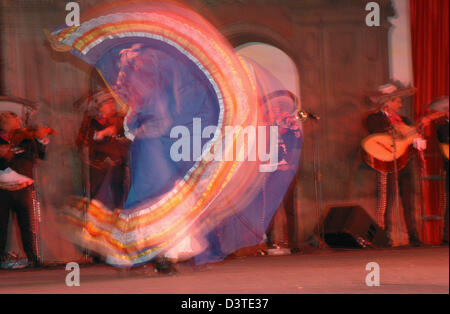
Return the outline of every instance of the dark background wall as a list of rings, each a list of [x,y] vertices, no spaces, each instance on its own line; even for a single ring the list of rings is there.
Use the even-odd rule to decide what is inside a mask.
[[[317,123],[310,121],[304,123],[304,146],[295,196],[295,205],[298,215],[299,241],[306,243],[320,217],[329,206],[342,203],[359,203],[374,217],[376,202],[375,173],[364,166],[360,158],[359,143],[366,134],[362,120],[372,108],[366,101],[366,94],[389,80],[388,33],[390,26],[387,19],[395,14],[389,0],[377,0],[381,7],[381,27],[366,27],[366,0],[184,0],[212,23],[236,46],[249,42],[262,42],[278,47],[289,55],[297,66],[301,84],[302,107],[319,115],[322,119]],[[72,104],[89,90],[91,71],[89,67],[70,55],[51,51],[42,30],[64,24],[66,1],[46,0],[0,0],[0,54],[2,93],[41,102],[40,119],[55,128],[58,133],[50,149],[47,160],[39,168],[42,196],[48,223],[45,227],[44,237],[53,238],[45,247],[47,259],[54,260],[65,259],[74,252],[68,252],[63,243],[56,244],[51,222],[53,213],[62,205],[64,194],[80,191],[80,164],[72,145],[82,116]],[[81,17],[95,5],[107,1],[93,0],[78,1],[81,7]]]
[[[376,173],[364,166],[360,156],[360,141],[367,135],[363,121],[368,112],[375,109],[366,100],[366,95],[389,80],[388,32],[391,25],[388,21],[395,13],[390,1],[377,1],[381,7],[381,27],[368,27],[365,23],[367,12],[365,8],[367,1],[343,0],[339,1],[321,0],[286,1],[218,0],[206,0],[200,8],[206,10],[205,14],[231,42],[235,46],[250,42],[262,42],[276,46],[288,54],[296,65],[299,72],[302,107],[319,115],[322,119],[317,123],[310,121],[304,123],[305,142],[300,169],[297,179],[298,185],[295,202],[298,212],[299,237],[301,242],[307,241],[321,215],[325,215],[328,207],[338,204],[357,203],[363,206],[371,215],[375,216],[376,202]]]

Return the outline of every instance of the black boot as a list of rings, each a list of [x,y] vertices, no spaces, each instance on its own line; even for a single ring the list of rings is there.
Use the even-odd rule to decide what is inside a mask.
[[[173,275],[177,273],[179,273],[178,272],[172,263],[171,263],[166,259],[163,257],[156,257],[153,261],[153,263],[158,273],[164,274],[167,275]]]
[[[419,239],[416,235],[411,235],[413,236],[409,236],[409,243],[411,247],[421,247],[422,245],[421,241]]]

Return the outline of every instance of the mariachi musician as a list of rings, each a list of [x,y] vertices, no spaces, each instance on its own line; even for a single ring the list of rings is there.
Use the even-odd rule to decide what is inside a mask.
[[[94,95],[91,104],[92,110],[86,110],[84,118],[76,142],[77,146],[81,153],[83,162],[89,167],[89,181],[87,189],[91,198],[103,202],[111,199],[110,195],[114,204],[106,204],[113,208],[121,208],[128,192],[128,175],[127,160],[129,145],[129,140],[124,137],[123,118],[118,112],[115,100],[111,94],[106,90],[101,90]]]
[[[442,244],[448,244],[448,236],[449,214],[449,199],[448,195],[449,191],[449,100],[448,96],[434,100],[429,109],[444,113],[445,117],[443,121],[438,125],[437,130],[437,134],[438,140],[440,144],[443,157],[443,163],[445,174],[445,180],[446,206],[444,216],[444,226]]]
[[[411,246],[421,246],[417,231],[415,217],[414,187],[412,163],[411,160],[406,160],[406,165],[396,164],[394,168],[382,173],[378,173],[379,183],[379,193],[378,197],[380,202],[379,215],[378,219],[381,226],[384,225],[391,247],[392,243],[390,236],[392,229],[392,213],[397,195],[401,198],[405,220],[409,238],[409,242]],[[415,88],[403,88],[400,83],[390,83],[380,87],[376,94],[370,97],[371,101],[379,105],[379,109],[375,112],[369,115],[366,120],[366,127],[371,134],[377,134],[382,133],[392,135],[392,138],[400,139],[409,137],[413,128],[407,118],[399,115],[399,112],[403,105],[402,101],[402,97],[410,96],[414,94]],[[414,149],[422,150],[426,148],[426,141],[419,136],[415,135],[413,142]],[[382,144],[382,141],[375,141],[381,150],[389,150],[388,154],[395,154],[396,147],[395,140],[393,145]],[[401,146],[399,140],[397,150]]]
[[[21,120],[14,112],[4,111],[0,113],[0,268],[8,269],[17,268],[21,268],[29,266],[35,267],[39,265],[39,261],[33,243],[36,236],[33,232],[31,222],[31,215],[33,207],[33,169],[38,158],[43,160],[45,153],[45,147],[49,142],[49,135],[55,132],[51,129],[46,127],[28,128],[22,128]],[[9,257],[6,251],[8,224],[10,211],[14,211],[16,215],[21,234],[21,238],[24,250],[28,260],[14,260]]]

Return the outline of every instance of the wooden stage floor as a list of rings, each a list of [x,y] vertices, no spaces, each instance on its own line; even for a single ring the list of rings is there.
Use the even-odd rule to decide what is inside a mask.
[[[430,293],[449,294],[449,251],[448,246],[437,247],[400,248],[373,250],[345,250],[317,249],[287,256],[254,256],[228,259],[201,269],[193,269],[186,265],[178,265],[179,274],[171,276],[162,276],[151,271],[149,267],[131,271],[123,271],[101,264],[81,266],[80,273],[80,287],[67,287],[65,280],[68,271],[63,267],[9,271],[0,270],[0,294],[9,293],[144,293],[155,294],[296,294],[311,293],[315,294],[378,293]],[[370,287],[366,285],[366,265],[371,262],[376,262],[380,267],[380,287]]]

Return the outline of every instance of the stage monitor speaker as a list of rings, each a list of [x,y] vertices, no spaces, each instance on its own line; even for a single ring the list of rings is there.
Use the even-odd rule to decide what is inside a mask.
[[[365,211],[360,205],[353,205],[351,206],[331,207],[324,222],[323,230],[324,232],[324,240],[330,247],[339,248],[353,248],[376,247],[384,247],[388,246],[388,239],[384,230],[379,227],[376,223]]]

